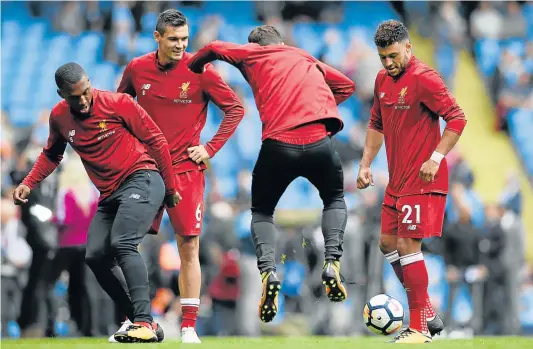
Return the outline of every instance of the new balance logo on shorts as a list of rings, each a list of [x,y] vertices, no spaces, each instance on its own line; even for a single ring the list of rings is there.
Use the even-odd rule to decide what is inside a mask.
[[[416,230],[417,226],[418,225],[409,225],[407,229],[411,231],[412,231]]]
[[[128,197],[131,198],[136,199],[140,199],[140,195],[138,194],[132,194]]]

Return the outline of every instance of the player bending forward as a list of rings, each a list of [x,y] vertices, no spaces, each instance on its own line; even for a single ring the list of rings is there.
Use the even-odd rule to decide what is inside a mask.
[[[244,109],[236,95],[222,79],[212,66],[208,65],[202,74],[195,74],[189,70],[186,63],[192,55],[185,52],[188,45],[189,29],[185,15],[174,9],[169,9],[159,15],[154,34],[158,47],[157,51],[146,54],[131,61],[126,68],[118,90],[137,98],[138,102],[150,115],[168,140],[177,187],[183,198],[182,202],[174,208],[166,208],[176,234],[181,266],[179,276],[180,301],[182,308],[181,337],[182,343],[200,343],[196,330],[196,321],[200,303],[201,272],[199,258],[199,235],[202,229],[202,220],[204,207],[205,169],[205,161],[213,157],[233,134],[244,115]],[[219,129],[212,140],[203,145],[200,144],[200,134],[206,122],[208,102],[213,101],[225,114]]]
[[[114,335],[117,342],[154,342],[163,340],[163,330],[152,320],[147,267],[137,248],[148,231],[156,214],[164,202],[171,208],[182,199],[175,189],[172,165],[167,143],[162,133],[145,111],[128,95],[93,89],[84,69],[76,63],[67,63],[56,70],[55,77],[59,95],[64,99],[51,110],[48,143],[28,175],[12,194],[16,205],[25,204],[32,188],[52,173],[62,160],[67,143],[78,153],[90,178],[100,192],[99,204],[90,226],[86,248],[86,261],[102,287],[114,301],[118,308],[134,322]]]
[[[404,286],[407,293],[410,312],[410,327],[404,330],[393,341],[397,343],[423,343],[432,341],[432,336],[441,332],[444,325],[433,309],[427,292],[428,276],[421,249],[422,238],[441,236],[448,188],[448,171],[445,156],[456,144],[466,124],[465,115],[445,85],[439,74],[413,56],[407,29],[401,22],[390,20],[379,25],[374,38],[384,69],[378,73],[375,83],[374,101],[357,182],[360,190],[373,184],[370,166],[385,139],[389,173],[389,182],[382,207],[382,233],[379,247],[393,267],[397,276]],[[441,138],[439,117],[448,122]]]
[[[343,301],[348,294],[340,279],[340,259],[342,255],[342,243],[347,217],[343,186],[343,171],[341,161],[330,140],[330,136],[340,131],[343,125],[336,106],[347,99],[355,90],[354,83],[340,72],[320,62],[301,49],[285,46],[278,31],[273,26],[261,26],[253,29],[248,38],[249,45],[240,45],[217,41],[200,50],[188,63],[192,71],[202,73],[205,64],[216,59],[226,61],[239,69],[251,86],[263,126],[262,145],[253,173],[251,194],[252,206],[252,220],[251,229],[256,249],[258,265],[262,278],[262,295],[259,306],[259,317],[264,322],[271,322],[278,311],[278,293],[281,286],[275,271],[275,226],[273,220],[274,210],[280,198],[290,183],[300,176],[307,178],[318,190],[324,205],[322,227],[325,243],[325,259],[322,277],[328,297],[334,302]]]

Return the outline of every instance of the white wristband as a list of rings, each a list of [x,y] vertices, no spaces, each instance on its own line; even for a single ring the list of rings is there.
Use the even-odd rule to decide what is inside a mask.
[[[431,156],[430,159],[440,164],[440,163],[445,156],[442,154],[436,151],[434,151]]]

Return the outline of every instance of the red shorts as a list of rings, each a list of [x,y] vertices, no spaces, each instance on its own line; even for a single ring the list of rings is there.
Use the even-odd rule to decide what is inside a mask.
[[[166,209],[175,233],[181,236],[199,236],[202,229],[202,225],[204,205],[204,200],[205,182],[204,171],[196,170],[180,173],[175,175],[175,179],[178,191],[183,199],[174,207]]]
[[[396,197],[386,193],[382,207],[382,220],[381,224],[382,234],[389,235],[396,235],[403,238],[420,238],[441,237],[446,204],[446,195],[434,193]]]

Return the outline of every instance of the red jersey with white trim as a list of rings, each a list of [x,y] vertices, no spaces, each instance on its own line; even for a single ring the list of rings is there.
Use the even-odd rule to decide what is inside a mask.
[[[226,114],[217,132],[211,141],[207,142],[205,147],[209,155],[213,157],[233,134],[244,115],[244,109],[237,96],[223,80],[212,65],[208,65],[203,73],[195,74],[188,69],[187,62],[192,55],[185,52],[182,59],[171,68],[166,69],[159,64],[156,51],[132,60],[125,69],[118,91],[126,93],[137,98],[138,102],[150,115],[162,131],[168,141],[175,173],[185,172],[194,169],[205,169],[205,164],[198,165],[188,158],[187,148],[200,145],[200,134],[206,123],[208,102],[212,101]]]
[[[115,191],[130,174],[143,169],[160,171],[166,187],[166,194],[173,194],[176,190],[175,181],[167,142],[162,133],[152,119],[129,95],[93,89],[93,98],[90,114],[86,116],[74,115],[67,103],[63,100],[52,109],[49,120],[50,128],[48,142],[28,175],[22,183],[32,188],[54,171],[62,160],[67,143],[78,153],[90,179],[100,192],[100,201]]]
[[[433,182],[425,182],[419,176],[419,171],[423,163],[430,159],[441,139],[439,116],[447,122],[446,130],[461,134],[466,124],[465,115],[448,89],[439,74],[413,56],[402,74],[398,77],[391,77],[384,68],[378,73],[375,83],[374,101],[370,117],[369,127],[384,134],[389,174],[389,182],[386,193],[397,197],[407,195],[429,193],[433,192],[446,194],[448,190],[448,171],[446,159],[443,159]]]

